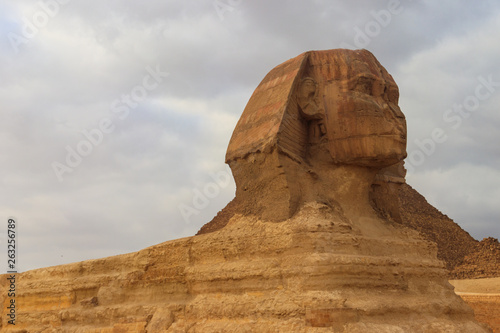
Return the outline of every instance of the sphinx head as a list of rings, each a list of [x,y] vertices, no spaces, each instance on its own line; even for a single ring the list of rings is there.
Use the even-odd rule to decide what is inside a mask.
[[[361,172],[369,187],[377,172],[402,161],[406,156],[406,125],[405,118],[398,106],[398,88],[393,79],[370,52],[363,50],[337,50],[313,51],[304,53],[279,65],[269,72],[253,93],[233,133],[226,155],[226,161],[231,167],[237,186],[236,197],[246,204],[244,211],[258,215],[270,220],[282,220],[288,218],[306,201],[334,202],[337,193],[348,178],[361,178]],[[357,175],[338,174],[342,171],[356,170]],[[395,178],[403,178],[405,174],[397,174]]]

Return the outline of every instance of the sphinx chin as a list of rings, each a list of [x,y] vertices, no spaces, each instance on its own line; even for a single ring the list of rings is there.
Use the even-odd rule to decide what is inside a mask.
[[[330,152],[332,156],[332,163],[342,165],[354,165],[372,168],[384,168],[401,162],[407,155],[406,146],[399,136],[368,135],[370,136],[362,136],[351,138],[344,140],[338,140],[330,145]]]

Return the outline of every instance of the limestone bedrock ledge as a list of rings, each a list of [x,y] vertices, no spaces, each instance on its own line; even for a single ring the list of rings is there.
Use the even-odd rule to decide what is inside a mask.
[[[472,310],[456,295],[447,280],[442,261],[437,261],[435,244],[422,240],[415,231],[375,218],[360,222],[344,220],[340,213],[323,204],[313,202],[305,205],[294,217],[283,222],[267,222],[252,216],[235,215],[225,228],[213,233],[166,242],[134,253],[30,271],[17,275],[17,315],[15,327],[7,323],[7,299],[3,292],[1,332],[427,332],[490,332],[475,321]],[[7,288],[6,275],[1,276],[1,289]]]

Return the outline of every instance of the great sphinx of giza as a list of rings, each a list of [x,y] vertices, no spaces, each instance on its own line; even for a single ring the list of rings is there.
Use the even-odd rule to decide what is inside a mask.
[[[403,183],[405,174],[402,162],[406,155],[406,121],[398,106],[398,87],[390,76],[369,51],[329,50],[306,52],[276,67],[264,78],[251,97],[231,138],[226,157],[236,180],[236,200],[226,207],[225,222],[200,235],[166,242],[129,254],[24,272],[18,278],[18,323],[15,328],[7,325],[7,296],[0,296],[3,309],[0,329],[48,332],[236,332],[443,333],[486,333],[489,329],[475,321],[473,311],[454,292],[447,279],[443,263],[436,256],[436,245],[398,223],[398,206],[393,189]],[[2,275],[0,282],[2,289],[7,288],[7,279]]]

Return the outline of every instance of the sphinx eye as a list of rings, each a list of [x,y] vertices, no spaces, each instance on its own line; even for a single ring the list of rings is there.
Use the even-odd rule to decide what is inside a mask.
[[[372,94],[373,82],[373,80],[369,78],[364,77],[361,77],[357,80],[354,90],[365,94]]]

